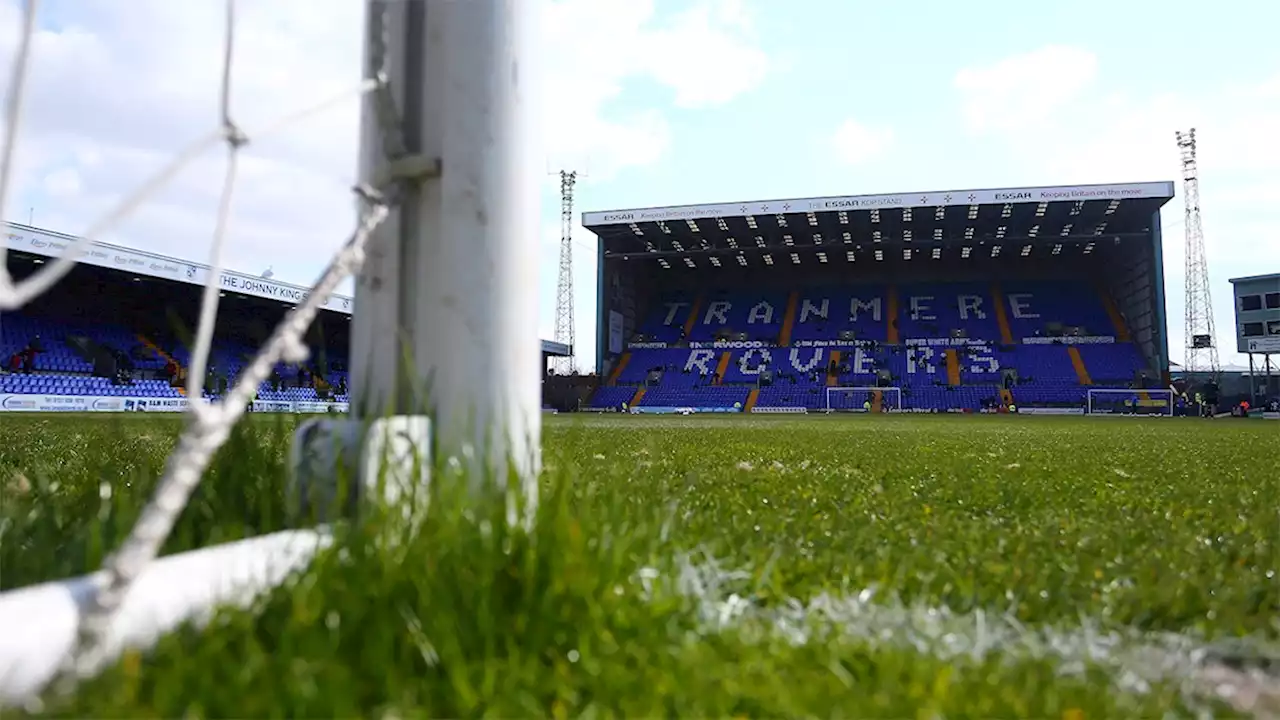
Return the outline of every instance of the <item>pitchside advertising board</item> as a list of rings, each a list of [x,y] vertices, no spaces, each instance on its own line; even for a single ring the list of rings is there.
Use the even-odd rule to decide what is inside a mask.
[[[104,243],[92,242],[78,259],[79,263],[199,286],[207,285],[211,270],[208,266]],[[226,291],[298,305],[308,297],[310,289],[224,270],[219,276],[217,286]],[[20,225],[11,225],[7,230],[6,244],[9,249],[26,252],[51,258],[61,257],[78,239],[74,237]],[[326,299],[321,308],[346,314],[352,313],[352,298],[335,294]]]
[[[1280,337],[1266,337],[1264,338],[1249,338],[1245,340],[1246,353],[1280,353]]]
[[[95,412],[108,413],[131,412],[164,413],[179,413],[187,410],[191,402],[185,398],[152,398],[15,394],[0,394],[0,412],[71,412],[80,413]],[[253,401],[252,412],[314,414],[334,412],[346,413],[349,409],[348,403],[320,402]]]

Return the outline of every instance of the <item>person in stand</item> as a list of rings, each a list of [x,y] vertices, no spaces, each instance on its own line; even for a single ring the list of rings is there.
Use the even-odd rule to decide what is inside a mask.
[[[37,353],[41,351],[37,349],[31,344],[29,344],[19,353],[22,359],[21,364],[22,372],[26,374],[32,374],[35,369],[35,360]]]

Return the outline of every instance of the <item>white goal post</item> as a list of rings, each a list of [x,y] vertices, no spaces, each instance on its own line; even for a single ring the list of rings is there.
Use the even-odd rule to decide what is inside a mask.
[[[825,412],[866,412],[869,406],[872,411],[898,412],[902,410],[902,393],[900,387],[855,386],[853,387],[827,387],[825,394]]]
[[[379,498],[406,507],[405,491],[425,486],[429,456],[457,460],[470,484],[505,490],[504,479],[515,474],[521,485],[507,496],[529,513],[535,505],[541,460],[536,275],[527,269],[536,262],[541,167],[536,48],[540,3],[487,0],[436,3],[366,0],[365,78],[348,96],[363,95],[358,225],[307,298],[288,314],[222,403],[190,405],[189,422],[151,502],[125,542],[91,575],[0,593],[0,706],[18,705],[41,693],[57,675],[72,680],[93,676],[128,646],[144,648],[184,621],[205,619],[218,604],[244,605],[308,563],[331,540],[326,527],[278,533],[158,559],[157,554],[211,459],[276,362],[305,360],[304,332],[344,276],[356,272],[351,338],[351,419],[328,423],[328,437],[351,438],[359,451],[362,482],[396,469],[398,491]],[[235,0],[226,0],[223,79],[216,126],[89,228],[60,258],[18,282],[5,271],[5,247],[0,244],[0,312],[16,311],[64,278],[93,238],[107,233],[202,152],[222,146],[228,159],[192,362],[190,395],[199,398],[217,314],[218,283],[239,149],[336,103],[337,97],[250,131],[235,125],[231,94]],[[39,1],[29,0],[6,97],[4,145],[0,150],[0,205],[8,197]],[[339,468],[332,462],[306,464],[336,480]]]
[[[1173,391],[1169,389],[1092,389],[1087,390],[1085,414],[1136,416],[1170,416],[1174,414],[1175,399]]]

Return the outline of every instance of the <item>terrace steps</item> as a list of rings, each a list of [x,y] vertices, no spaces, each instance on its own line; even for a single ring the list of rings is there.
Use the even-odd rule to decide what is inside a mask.
[[[683,326],[684,336],[689,338],[696,324],[698,315],[701,310],[705,298],[701,295],[696,296],[690,308],[690,312]]]
[[[617,381],[622,372],[625,370],[631,359],[631,352],[623,352],[607,378],[606,385],[610,387],[616,386]]]
[[[643,386],[639,386],[633,395],[628,406],[632,408],[639,406],[645,395],[647,389]]]
[[[834,373],[828,371],[826,378],[826,386],[831,387],[836,387],[839,383],[839,376],[838,372]],[[829,367],[834,366],[838,368],[842,355],[841,351],[837,350],[833,350],[830,354],[830,362]]]
[[[1074,346],[1068,346],[1067,351],[1069,355],[1079,383],[1083,386],[1089,386],[1093,384],[1091,377],[1088,371],[1083,358],[1078,348]]]
[[[714,386],[723,384],[723,380],[730,363],[732,354],[729,350],[722,353],[717,364],[716,376],[713,382]]]
[[[779,346],[786,347],[790,345],[792,335],[796,318],[797,309],[800,295],[798,291],[793,291],[789,296],[780,331],[778,341]]]
[[[896,285],[890,285],[887,289],[886,298],[887,309],[885,314],[886,330],[886,342],[891,345],[896,345],[900,343],[900,339],[897,321],[899,310],[899,299]]]
[[[155,343],[148,337],[140,333],[135,335],[136,338],[142,345],[167,363],[171,363],[178,368],[178,378],[186,378],[186,368],[175,358]],[[175,388],[179,394],[186,395],[186,388],[180,385]]]
[[[1098,292],[1102,300],[1105,309],[1111,321],[1118,342],[1131,342],[1132,338],[1126,322],[1115,301],[1113,296],[1104,287],[1099,287]]]
[[[750,413],[753,409],[758,401],[759,395],[760,393],[759,388],[752,388],[749,393],[743,408],[743,413]]]
[[[945,350],[945,359],[948,384],[953,387],[959,386],[961,383],[960,364],[957,350],[953,348]]]
[[[1012,332],[1005,306],[1004,294],[999,282],[992,283],[991,292],[997,322],[1001,337],[1001,342],[1005,345],[1012,345],[1014,341]]]
[[[871,409],[873,413],[878,413],[882,412],[883,406],[883,392],[879,390],[874,390],[872,393],[872,405]]]

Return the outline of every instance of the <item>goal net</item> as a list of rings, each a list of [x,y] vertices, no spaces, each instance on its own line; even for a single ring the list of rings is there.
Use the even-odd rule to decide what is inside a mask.
[[[538,108],[528,58],[537,55],[538,4],[480,0],[436,4],[367,0],[362,75],[350,88],[244,126],[237,88],[248,74],[234,65],[246,43],[237,42],[235,0],[223,0],[219,80],[203,133],[85,226],[51,262],[20,278],[7,271],[6,243],[0,243],[0,315],[19,311],[65,280],[96,238],[118,231],[122,223],[210,153],[222,158],[216,217],[212,218],[203,291],[186,370],[186,397],[202,399],[212,354],[237,182],[254,174],[242,150],[271,136],[289,136],[303,122],[348,100],[360,106],[359,180],[353,192],[358,210],[323,270],[218,400],[188,402],[187,422],[152,496],[129,533],[103,562],[101,575],[50,586],[55,597],[84,594],[77,604],[51,602],[26,636],[0,633],[0,667],[42,668],[27,674],[0,673],[0,701],[30,692],[10,681],[14,676],[40,690],[59,672],[72,679],[94,676],[133,638],[153,637],[220,604],[241,603],[252,593],[278,584],[290,572],[332,539],[325,527],[277,533],[165,559],[170,573],[184,577],[184,593],[162,593],[150,569],[205,471],[277,364],[301,365],[308,359],[307,330],[346,277],[356,277],[350,340],[351,416],[328,420],[331,435],[315,441],[324,462],[309,463],[339,482],[338,440],[356,447],[362,481],[386,483],[383,474],[425,490],[424,474],[436,457],[458,466],[467,489],[500,495],[511,501],[510,520],[533,516],[541,458],[537,321],[536,238],[539,226]],[[0,157],[0,206],[17,191],[16,152],[22,133],[31,61],[43,23],[35,16],[39,3],[26,1],[9,65]],[[385,498],[413,511],[406,493]]]
[[[825,410],[829,412],[896,412],[902,409],[902,396],[901,389],[897,387],[880,387],[866,386],[862,387],[826,387]]]
[[[1143,416],[1174,415],[1174,393],[1168,389],[1091,389],[1087,391],[1085,414],[1101,414]]]

